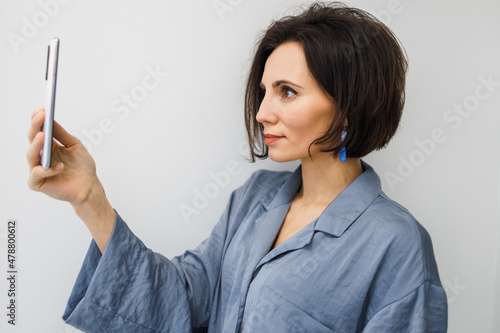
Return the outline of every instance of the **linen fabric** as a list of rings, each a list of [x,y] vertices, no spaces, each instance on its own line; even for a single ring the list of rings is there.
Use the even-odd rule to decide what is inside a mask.
[[[440,280],[429,234],[406,209],[391,200],[382,192],[379,178],[371,166],[362,161],[364,172],[331,202],[321,215],[296,234],[273,249],[271,248],[295,194],[302,183],[300,166],[295,172],[256,171],[242,187],[234,191],[224,212],[209,237],[196,248],[170,260],[146,247],[132,232],[118,213],[112,235],[102,256],[94,240],[90,246],[68,302],[63,320],[85,332],[268,332],[276,333],[305,332],[447,332],[447,298]]]

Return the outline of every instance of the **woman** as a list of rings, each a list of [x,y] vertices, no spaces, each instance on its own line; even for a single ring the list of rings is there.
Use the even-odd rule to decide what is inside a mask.
[[[63,317],[70,324],[87,332],[277,332],[445,332],[447,325],[447,301],[439,276],[429,235],[407,210],[392,201],[382,191],[377,173],[360,158],[386,145],[397,129],[404,103],[406,60],[397,40],[389,29],[369,14],[337,3],[312,5],[300,15],[285,18],[273,23],[260,40],[247,82],[245,114],[252,159],[269,157],[278,162],[301,159],[301,165],[294,173],[258,171],[240,188],[233,193],[225,211],[209,237],[196,248],[170,260],[146,248],[112,208],[96,175],[94,161],[79,141],[56,123],[53,137],[61,143],[54,147],[54,168],[45,171],[39,164],[39,153],[44,139],[40,130],[44,116],[43,110],[35,111],[29,133],[28,161],[31,169],[28,183],[31,188],[69,202],[94,236]]]

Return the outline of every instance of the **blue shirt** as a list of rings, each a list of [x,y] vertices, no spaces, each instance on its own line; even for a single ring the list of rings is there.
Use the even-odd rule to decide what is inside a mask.
[[[365,171],[337,196],[318,218],[275,248],[271,248],[292,200],[302,182],[300,166],[294,173],[286,172],[258,171],[240,188],[233,192],[224,213],[209,237],[196,248],[170,260],[148,249],[129,229],[118,214],[113,232],[104,253],[92,242],[62,318],[68,323],[86,332],[274,332],[447,332],[447,299],[440,281],[431,241],[427,232],[406,209],[391,200],[382,192],[379,177],[370,166],[362,161]]]

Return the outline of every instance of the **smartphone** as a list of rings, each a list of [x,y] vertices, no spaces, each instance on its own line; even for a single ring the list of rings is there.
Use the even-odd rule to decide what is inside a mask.
[[[51,167],[52,161],[53,124],[54,120],[57,76],[58,60],[60,41],[58,38],[53,38],[48,47],[46,70],[45,78],[47,86],[47,97],[45,111],[45,117],[43,127],[44,141],[41,159],[41,165],[47,169]]]

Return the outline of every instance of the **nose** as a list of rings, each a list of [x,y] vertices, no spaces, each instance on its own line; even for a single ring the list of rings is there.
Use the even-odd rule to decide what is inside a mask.
[[[271,99],[265,96],[262,101],[256,116],[256,120],[261,123],[264,124],[276,124],[278,119],[275,108],[274,107]]]

